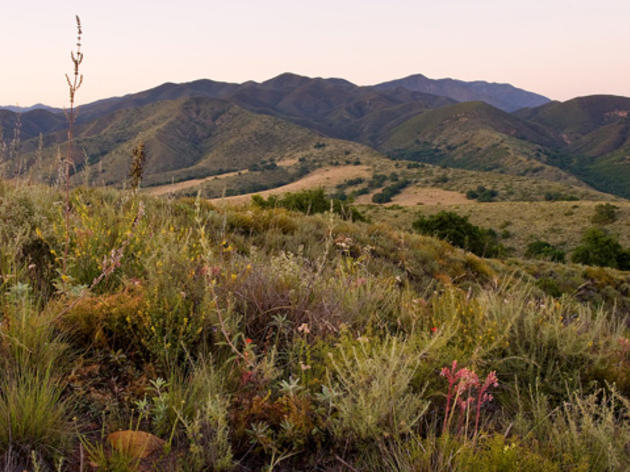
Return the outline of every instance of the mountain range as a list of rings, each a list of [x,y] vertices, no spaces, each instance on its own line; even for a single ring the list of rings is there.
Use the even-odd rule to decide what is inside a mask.
[[[368,87],[358,86],[342,79],[309,78],[292,74],[284,74],[264,82],[227,83],[203,80],[180,84],[167,83],[138,93],[98,101],[79,107],[76,135],[77,155],[84,157],[74,171],[78,173],[84,165],[98,182],[117,185],[124,177],[130,148],[140,139],[144,140],[152,157],[147,171],[148,183],[155,184],[196,178],[247,169],[260,163],[301,159],[313,163],[325,155],[326,163],[352,160],[349,156],[368,155],[388,159],[424,162],[440,165],[534,177],[547,180],[580,184],[630,198],[630,98],[603,95],[578,98],[562,103],[506,85],[445,79],[434,81],[420,75]],[[37,168],[39,175],[52,175],[55,151],[66,140],[64,113],[40,109],[20,113],[22,148],[26,164],[19,169]],[[14,111],[0,109],[0,122],[5,140],[13,134],[18,117]],[[35,153],[40,132],[44,148],[37,159]],[[4,162],[5,173],[13,164]],[[313,153],[324,148],[329,152]]]

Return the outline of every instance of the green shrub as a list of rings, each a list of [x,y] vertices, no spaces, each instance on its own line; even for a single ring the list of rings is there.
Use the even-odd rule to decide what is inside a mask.
[[[579,199],[577,196],[568,194],[563,194],[559,192],[546,192],[544,195],[544,199],[547,201],[578,201]]]
[[[559,408],[553,409],[543,403],[538,414],[539,419],[529,431],[537,439],[545,455],[563,466],[562,470],[585,470],[597,472],[618,471],[625,471],[630,469],[630,457],[626,451],[630,442],[629,411],[629,401],[614,391],[599,390],[585,397],[579,390],[569,394],[569,398]]]
[[[488,308],[509,321],[509,329],[503,332],[504,347],[500,355],[501,360],[497,368],[497,374],[501,380],[507,378],[526,388],[537,383],[539,377],[545,381],[541,385],[541,390],[550,395],[551,400],[558,402],[565,398],[567,388],[577,388],[581,382],[598,379],[602,380],[598,373],[607,365],[606,359],[617,343],[617,339],[623,332],[622,323],[610,319],[607,313],[577,303],[569,299],[562,298],[558,301],[548,297],[538,301],[531,300],[525,293],[513,292],[501,303],[500,297],[492,298]]]
[[[147,414],[156,432],[164,437],[175,434],[175,438],[179,443],[186,442],[187,448],[185,470],[195,471],[212,470],[218,471],[231,470],[233,466],[232,450],[229,438],[228,408],[229,404],[220,375],[211,362],[202,360],[193,367],[192,372],[183,379],[180,371],[174,371],[167,382],[160,379],[151,382],[151,399],[147,406]]]
[[[465,472],[511,472],[515,471],[524,472],[558,472],[562,470],[558,464],[532,450],[531,446],[519,442],[517,438],[506,439],[503,434],[496,434],[490,437],[485,438],[474,448],[470,443],[463,447],[455,462],[454,470]]]
[[[525,257],[544,259],[556,262],[565,262],[565,252],[545,241],[536,240],[528,245],[525,253]]]
[[[297,211],[306,214],[312,214],[323,213],[331,210],[345,218],[354,221],[365,221],[365,217],[354,207],[337,198],[332,198],[327,197],[323,188],[307,190],[294,193],[287,193],[280,197],[273,195],[265,199],[259,195],[252,196],[252,201],[257,207],[264,208],[274,208],[278,207],[285,208],[292,211]]]
[[[466,193],[466,197],[469,199],[475,199],[481,202],[490,202],[494,200],[498,195],[498,191],[492,189],[488,189],[481,185],[475,190],[468,190]]]
[[[422,214],[413,224],[413,228],[420,233],[443,239],[456,246],[460,247],[483,257],[495,257],[499,256],[504,252],[504,248],[498,243],[496,234],[493,230],[481,228],[470,223],[467,217],[463,217],[453,212],[442,211],[436,214],[425,218]]]
[[[581,264],[616,268],[624,270],[629,270],[628,259],[628,251],[623,249],[616,238],[600,228],[590,228],[584,234],[580,245],[574,251],[572,257],[572,261]]]
[[[410,184],[410,181],[405,179],[400,181],[396,177],[396,183],[386,187],[380,192],[373,195],[372,200],[375,203],[386,203],[391,201],[393,197],[401,192],[405,188]]]
[[[610,224],[616,221],[618,217],[617,212],[618,214],[619,207],[608,203],[596,205],[594,214],[591,219],[591,223],[599,225],[605,225]]]

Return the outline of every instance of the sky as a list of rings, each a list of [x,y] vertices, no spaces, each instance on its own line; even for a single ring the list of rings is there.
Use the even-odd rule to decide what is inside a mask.
[[[60,107],[68,103],[64,74],[73,70],[69,54],[75,43],[74,15],[78,13],[84,26],[83,45],[85,60],[80,69],[86,78],[76,97],[79,104],[140,91],[167,82],[185,82],[203,78],[230,82],[263,81],[286,71],[313,77],[341,77],[363,86],[421,73],[431,78],[452,78],[507,83],[560,100],[591,94],[613,94],[630,96],[630,0],[265,0],[143,0],[75,1],[25,0],[5,3],[0,10],[1,70],[0,105],[28,106],[38,102]]]

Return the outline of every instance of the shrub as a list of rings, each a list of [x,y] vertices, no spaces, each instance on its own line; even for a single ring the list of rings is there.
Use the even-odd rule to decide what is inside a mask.
[[[579,199],[577,196],[568,194],[563,194],[559,192],[546,192],[544,195],[544,199],[547,201],[578,201]]]
[[[394,196],[398,194],[406,187],[410,184],[410,181],[405,179],[398,181],[398,178],[396,178],[397,182],[396,183],[386,187],[380,192],[373,195],[372,200],[375,203],[386,203],[391,201]]]
[[[373,441],[389,436],[398,437],[412,432],[428,408],[429,402],[424,399],[421,392],[416,392],[413,386],[413,380],[422,352],[409,352],[403,341],[393,338],[380,342],[376,339],[360,338],[356,341],[345,340],[330,358],[331,367],[326,383],[319,397],[330,413],[330,429],[333,435],[340,440]]]
[[[504,251],[503,246],[498,243],[496,234],[493,230],[481,228],[470,223],[467,217],[463,217],[453,212],[442,211],[437,214],[426,217],[422,215],[413,223],[413,228],[420,233],[443,239],[456,246],[460,247],[483,257],[495,257],[501,255]]]
[[[578,391],[571,393],[567,402],[563,403],[562,407],[548,413],[551,420],[543,421],[532,430],[541,443],[546,456],[554,459],[564,465],[563,470],[614,471],[624,471],[630,469],[630,457],[626,451],[630,440],[630,429],[628,425],[630,406],[628,400],[614,391],[599,390],[587,396]]]
[[[469,199],[475,199],[481,202],[489,202],[494,201],[495,197],[498,196],[498,191],[491,189],[487,189],[483,186],[479,185],[476,190],[468,190],[466,193],[466,197]]]
[[[624,330],[622,324],[609,318],[608,314],[563,298],[556,300],[546,297],[538,301],[530,300],[525,294],[512,291],[503,301],[498,297],[492,299],[488,308],[509,321],[509,327],[504,333],[504,347],[500,356],[503,360],[497,367],[499,378],[512,378],[525,388],[536,384],[539,378],[544,379],[540,387],[555,403],[564,399],[568,388],[576,388],[579,384],[600,377],[597,373],[607,365],[606,359],[611,349],[616,347],[618,338]]]
[[[368,187],[372,189],[382,187],[387,179],[387,176],[383,174],[374,174],[372,178],[368,183]]]
[[[217,471],[230,470],[233,466],[232,451],[229,439],[228,413],[229,401],[225,394],[220,374],[209,361],[202,360],[194,366],[190,375],[183,379],[178,372],[172,373],[168,382],[160,379],[151,382],[151,401],[147,405],[148,415],[156,432],[166,437],[177,431],[176,441],[187,444],[186,465],[185,470],[200,471],[209,469]]]
[[[525,254],[526,257],[544,259],[556,262],[565,262],[565,252],[559,249],[547,242],[538,240],[528,244]]]
[[[617,212],[618,214],[619,207],[608,203],[596,205],[594,214],[591,219],[591,223],[599,225],[605,225],[610,224],[616,221],[618,217]]]
[[[529,445],[521,443],[517,438],[506,439],[503,434],[496,434],[488,438],[484,438],[477,447],[473,447],[469,444],[463,447],[456,459],[455,470],[465,472],[475,472],[479,471],[490,472],[510,472],[514,471],[527,472],[561,472],[558,464],[539,454]]]
[[[624,270],[630,269],[628,262],[628,251],[623,249],[615,237],[603,230],[598,228],[590,228],[584,234],[580,245],[574,251],[572,257],[573,262],[589,265],[617,268]]]
[[[332,209],[336,213],[347,219],[354,221],[365,221],[365,218],[357,209],[338,198],[332,198],[327,197],[323,188],[319,188],[292,193],[287,193],[280,197],[273,195],[266,200],[259,195],[252,196],[252,201],[257,207],[264,208],[273,208],[278,207],[285,208],[292,211],[297,211],[306,214],[324,213]]]

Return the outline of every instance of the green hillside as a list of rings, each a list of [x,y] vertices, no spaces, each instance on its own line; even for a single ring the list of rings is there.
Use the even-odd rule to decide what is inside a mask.
[[[602,126],[615,121],[620,118],[625,118],[630,110],[630,98],[610,95],[593,95],[574,99],[563,102],[554,102],[535,108],[526,109],[516,112],[515,115],[526,120],[543,125],[548,129],[553,130],[564,136],[565,141],[569,143],[578,138],[593,131]]]
[[[12,140],[18,127],[21,140],[27,140],[31,138],[36,137],[41,133],[47,133],[51,131],[64,128],[66,124],[66,120],[63,114],[51,112],[47,110],[38,109],[19,114],[11,111],[0,109],[0,129],[2,129],[2,136],[5,142]]]
[[[545,146],[553,143],[553,138],[537,127],[481,102],[471,102],[444,107],[420,114],[406,121],[392,130],[379,147],[384,152],[396,158],[430,162],[435,164],[488,171],[492,170],[512,174],[534,176],[544,179],[574,183],[579,182],[576,178],[548,163]]]
[[[88,182],[100,185],[120,185],[127,175],[128,169],[127,157],[138,142],[144,141],[149,158],[146,168],[145,185],[157,185],[237,171],[260,165],[271,168],[283,160],[294,160],[296,169],[301,166],[300,157],[309,161],[356,160],[363,154],[374,155],[374,151],[354,143],[345,143],[323,137],[312,131],[270,116],[252,113],[225,101],[205,98],[194,98],[159,102],[137,108],[124,109],[77,127],[74,153],[76,165],[73,177],[75,184]],[[55,157],[58,146],[65,142],[64,131],[45,136],[44,160],[31,171],[47,180],[52,179],[57,171]],[[37,143],[32,141],[24,145],[31,163],[35,163],[34,152]]]
[[[551,158],[554,164],[576,175],[589,184],[601,190],[607,191],[626,197],[630,196],[630,98],[613,96],[590,96],[578,98],[562,103],[554,103],[535,109],[518,112],[519,116],[548,129],[557,136],[559,144],[555,146],[555,155]]]

